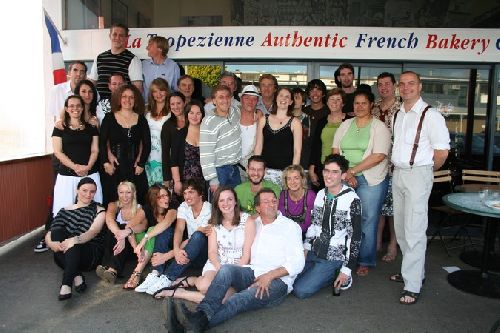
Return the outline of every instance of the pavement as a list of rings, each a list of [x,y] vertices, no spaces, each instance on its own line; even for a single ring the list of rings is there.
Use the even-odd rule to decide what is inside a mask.
[[[401,254],[394,263],[381,262],[364,277],[355,276],[353,286],[338,297],[332,296],[331,288],[325,288],[309,299],[301,300],[291,295],[278,307],[243,313],[210,331],[215,332],[439,332],[488,332],[495,322],[500,319],[500,299],[494,299],[468,294],[456,289],[447,282],[447,273],[442,267],[455,266],[465,269],[471,268],[459,260],[457,249],[449,258],[439,242],[432,242],[427,251],[426,282],[417,304],[409,306],[400,305],[398,301],[403,285],[389,281],[388,276],[399,271]],[[86,274],[88,289],[84,294],[73,293],[73,298],[63,302],[57,300],[62,275],[62,271],[55,265],[51,251],[36,255],[32,250],[42,234],[37,232],[11,246],[0,255],[0,332],[142,332],[165,331],[163,307],[164,302],[148,295],[122,290],[123,279],[112,285],[102,282],[92,271]]]

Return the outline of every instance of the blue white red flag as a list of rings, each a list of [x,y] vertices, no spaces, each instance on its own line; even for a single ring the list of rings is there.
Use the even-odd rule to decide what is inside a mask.
[[[52,57],[53,75],[54,85],[61,83],[68,81],[67,80],[63,58],[60,43],[58,36],[57,30],[46,12],[44,12],[45,19],[45,23],[51,40],[51,51]]]

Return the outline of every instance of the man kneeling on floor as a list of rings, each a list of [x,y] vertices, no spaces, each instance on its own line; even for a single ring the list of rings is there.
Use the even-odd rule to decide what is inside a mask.
[[[322,288],[333,284],[333,288],[347,290],[352,284],[351,272],[356,265],[361,239],[361,208],[360,199],[352,188],[342,183],[345,178],[349,163],[342,155],[328,155],[325,160],[323,172],[323,176],[326,188],[319,191],[314,202],[314,207],[312,215],[312,223],[307,231],[304,246],[306,261],[304,269],[294,282],[293,291],[298,298],[306,298],[317,292]]]
[[[196,332],[200,332],[224,322],[239,313],[280,304],[291,290],[295,278],[302,270],[304,266],[304,259],[301,243],[301,229],[296,223],[282,215],[278,211],[278,201],[274,192],[270,189],[264,188],[255,195],[255,206],[259,216],[255,221],[256,234],[251,250],[251,261],[249,267],[244,267],[236,265],[223,265],[218,272],[211,284],[204,299],[198,306],[195,312],[190,312],[182,301],[167,299],[167,324],[170,332],[182,330],[183,326]],[[223,305],[222,301],[231,286],[236,292]]]

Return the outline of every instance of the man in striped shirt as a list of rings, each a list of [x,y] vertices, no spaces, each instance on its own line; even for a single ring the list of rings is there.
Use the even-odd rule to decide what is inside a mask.
[[[239,110],[231,106],[231,98],[232,94],[230,90],[227,86],[220,85],[215,87],[212,93],[212,98],[215,105],[213,112],[204,118],[200,129],[200,161],[204,177],[209,183],[212,191],[215,191],[219,185],[225,185],[234,187],[242,182],[237,164],[241,157],[240,115]]]
[[[142,64],[138,57],[126,49],[129,31],[127,26],[120,24],[113,24],[110,29],[111,49],[98,55],[94,61],[89,77],[96,85],[97,90],[101,99],[110,99],[111,93],[108,87],[109,77],[114,73],[122,74],[125,78],[126,83],[133,83],[142,93]]]

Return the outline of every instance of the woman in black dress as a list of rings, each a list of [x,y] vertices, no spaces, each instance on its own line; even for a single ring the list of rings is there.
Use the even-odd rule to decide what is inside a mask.
[[[151,148],[150,130],[147,121],[143,115],[144,111],[144,103],[142,95],[134,85],[123,85],[112,95],[111,112],[104,117],[100,134],[100,158],[104,171],[102,175],[104,198],[104,204],[117,200],[117,194],[116,189],[121,181],[130,180],[137,187],[137,201],[143,205],[148,187],[147,178],[144,170]]]

